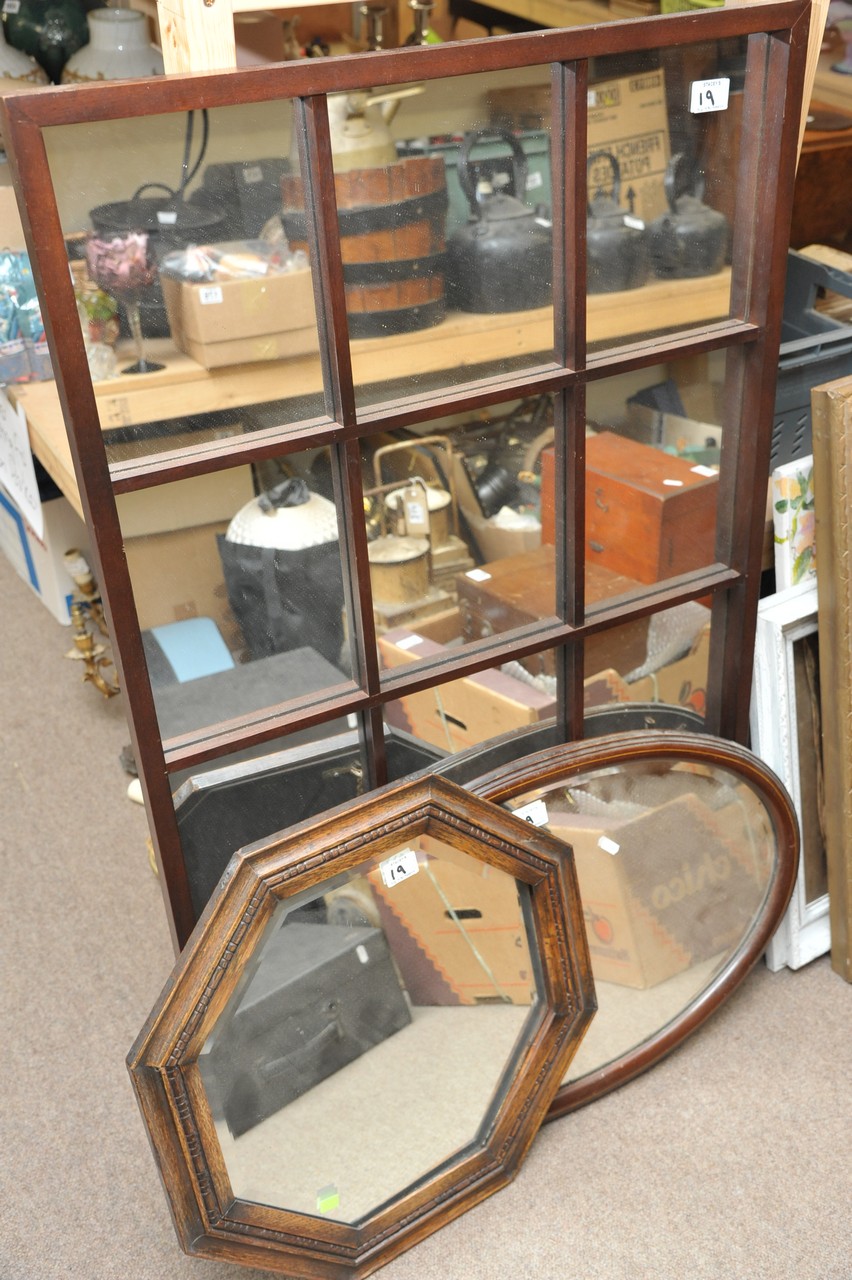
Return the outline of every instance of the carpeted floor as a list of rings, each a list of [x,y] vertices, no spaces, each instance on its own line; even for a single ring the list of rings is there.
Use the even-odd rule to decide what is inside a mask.
[[[172,955],[158,883],[148,866],[144,812],[128,801],[118,753],[127,738],[120,701],[107,702],[80,682],[80,670],[62,657],[71,641],[0,556],[0,594],[5,610],[0,657],[0,787],[3,888],[0,1155],[0,1280],[236,1280],[261,1273],[185,1257],[178,1248],[123,1062],[171,967]],[[663,1064],[608,1098],[544,1128],[514,1184],[382,1270],[383,1280],[844,1280],[852,1275],[852,992],[821,959],[801,972],[772,975],[761,965],[717,1016]]]

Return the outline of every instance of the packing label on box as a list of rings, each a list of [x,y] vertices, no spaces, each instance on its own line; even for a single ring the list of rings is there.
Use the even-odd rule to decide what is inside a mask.
[[[660,69],[646,73],[593,84],[588,88],[588,150],[590,155],[598,151],[614,155],[620,170],[620,202],[628,212],[647,223],[668,210],[664,179],[670,155],[670,146],[664,72]],[[607,191],[612,190],[612,172],[607,160],[592,162],[588,176],[589,196],[593,196],[598,183]]]

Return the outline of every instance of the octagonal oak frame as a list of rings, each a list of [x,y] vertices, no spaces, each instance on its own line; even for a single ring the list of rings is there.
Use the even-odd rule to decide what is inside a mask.
[[[519,1167],[596,1007],[585,932],[572,857],[562,843],[443,778],[426,777],[395,786],[236,854],[127,1061],[183,1248],[190,1254],[224,1259],[304,1278],[362,1277],[510,1181]],[[434,835],[470,856],[521,881],[529,888],[531,944],[540,961],[541,1009],[529,1021],[512,1068],[504,1070],[505,1091],[489,1117],[488,1132],[357,1224],[350,1225],[237,1199],[232,1192],[197,1063],[204,1042],[235,989],[280,902],[385,855],[424,832]]]
[[[499,804],[576,777],[593,769],[644,762],[692,763],[724,769],[748,785],[763,802],[772,824],[777,846],[777,864],[763,903],[739,946],[701,992],[687,1003],[681,1013],[633,1048],[598,1069],[560,1086],[550,1107],[548,1119],[557,1118],[616,1089],[660,1061],[703,1024],[740,985],[757,962],[787,909],[796,880],[799,856],[799,827],[792,799],[777,776],[752,752],[734,743],[697,733],[653,730],[615,734],[584,743],[571,743],[549,748],[501,766],[466,783],[474,793]],[[475,767],[475,756],[465,764],[468,772]]]
[[[177,949],[185,943],[196,920],[169,781],[175,773],[349,715],[358,723],[365,783],[372,789],[388,782],[382,710],[392,700],[546,649],[554,653],[560,739],[583,739],[584,646],[589,637],[687,601],[713,597],[706,719],[707,731],[743,742],[746,738],[778,349],[801,104],[811,7],[809,0],[777,2],[668,15],[575,28],[218,72],[52,89],[3,98],[0,120],[40,299],[99,580],[101,584],[169,921]],[[139,459],[108,461],[78,317],[43,131],[72,125],[292,99],[305,189],[326,416],[306,422],[283,422],[236,440],[200,443]],[[332,93],[536,66],[550,67],[553,212],[553,345],[550,358],[517,370],[375,404],[357,405],[353,378],[326,96]],[[352,678],[338,686],[164,742],[160,734],[116,505],[116,496],[321,445],[328,448],[338,510]],[[545,393],[554,402],[556,601],[554,615],[511,634],[488,637],[429,660],[383,672],[378,664],[358,446],[376,435]],[[747,43],[732,250],[729,317],[589,353],[586,335],[586,158],[589,63],[603,56],[664,50],[737,37]],[[713,352],[727,352],[714,563],[587,611],[584,581],[585,389],[593,380]]]

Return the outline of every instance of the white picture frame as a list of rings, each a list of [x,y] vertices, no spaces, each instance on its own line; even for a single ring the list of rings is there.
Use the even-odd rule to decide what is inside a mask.
[[[802,831],[808,829],[803,820],[803,790],[798,728],[799,720],[794,663],[795,644],[818,633],[817,584],[811,579],[759,601],[750,717],[752,749],[777,774],[790,793]],[[765,961],[772,972],[785,967],[797,969],[830,950],[830,933],[827,892],[808,902],[805,879],[809,853],[803,839],[798,873],[788,910],[767,948]],[[809,804],[816,798],[808,794]]]

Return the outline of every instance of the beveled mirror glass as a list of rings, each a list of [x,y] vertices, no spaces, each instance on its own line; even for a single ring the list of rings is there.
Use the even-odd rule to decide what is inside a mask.
[[[748,750],[701,734],[653,732],[613,734],[583,746],[557,747],[502,766],[469,784],[478,793],[503,803],[531,823],[541,824],[573,847],[599,1004],[597,1020],[566,1076],[551,1110],[554,1116],[595,1098],[631,1078],[675,1047],[735,989],[756,962],[782,918],[795,880],[800,841],[793,803],[777,776]]]
[[[298,1275],[359,1276],[511,1178],[538,1127],[595,1010],[592,980],[573,861],[561,842],[444,779],[427,777],[386,789],[235,855],[128,1062],[165,1180],[181,1242],[188,1252],[213,1256],[225,1240],[230,1259]]]

